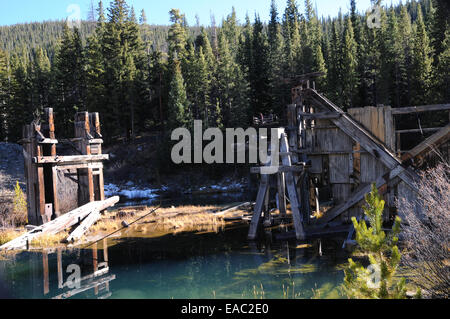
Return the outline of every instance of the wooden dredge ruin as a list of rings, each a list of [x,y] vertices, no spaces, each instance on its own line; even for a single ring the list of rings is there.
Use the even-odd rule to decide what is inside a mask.
[[[393,109],[388,106],[353,108],[346,113],[316,90],[314,80],[321,73],[315,73],[296,77],[292,91],[292,104],[287,107],[287,126],[279,128],[279,119],[273,116],[262,116],[255,118],[255,125],[276,128],[279,134],[280,146],[278,153],[280,165],[274,170],[269,161],[270,172],[260,167],[253,167],[250,172],[260,174],[260,183],[248,234],[249,240],[255,240],[262,220],[265,226],[272,226],[275,219],[292,221],[295,231],[287,233],[286,238],[294,237],[300,240],[315,236],[347,232],[349,242],[354,231],[353,226],[348,227],[351,217],[362,218],[362,206],[365,194],[371,192],[371,186],[374,182],[386,201],[384,218],[386,222],[402,212],[396,210],[396,198],[402,198],[415,201],[419,177],[415,169],[423,164],[426,158],[438,150],[448,159],[449,151],[450,123],[443,127],[406,130],[397,130],[395,126],[395,116],[450,110],[450,104],[412,107]],[[101,212],[119,202],[119,197],[104,199],[103,161],[108,160],[108,155],[102,154],[102,138],[98,113],[81,112],[75,115],[75,138],[59,141],[71,147],[71,151],[58,155],[53,112],[52,108],[46,108],[42,123],[26,125],[23,130],[23,149],[27,184],[28,220],[33,230],[3,245],[0,249],[28,249],[31,240],[44,234],[53,235],[77,225],[66,241],[76,243],[101,216]],[[410,150],[402,150],[402,133],[436,132]],[[280,214],[276,217],[271,214],[274,209],[269,208],[275,202]],[[287,214],[289,202],[291,217]]]
[[[287,107],[287,126],[281,128],[279,157],[281,165],[276,172],[268,174],[259,168],[252,168],[252,173],[261,174],[260,184],[248,236],[250,240],[255,239],[262,215],[266,226],[272,225],[269,203],[276,201],[282,220],[286,214],[287,198],[290,204],[296,239],[302,240],[309,236],[320,235],[346,231],[350,240],[354,231],[353,226],[346,226],[352,217],[362,218],[361,205],[365,195],[371,191],[371,183],[375,183],[386,202],[384,218],[387,222],[396,212],[395,198],[405,198],[412,201],[416,198],[416,184],[418,177],[413,166],[420,166],[427,155],[438,149],[448,157],[449,148],[450,124],[444,127],[412,130],[395,130],[395,117],[400,115],[436,111],[450,111],[450,104],[413,107],[393,109],[388,106],[358,108],[350,109],[347,113],[316,91],[314,80],[321,73],[314,73],[296,78],[292,92],[292,104]],[[401,136],[406,133],[431,132],[437,132],[409,151],[401,150]],[[318,212],[323,201],[330,207],[321,218],[312,218],[311,206]],[[255,124],[270,127],[270,118],[255,118]]]
[[[39,124],[34,123],[24,126],[22,139],[26,182],[27,182],[27,200],[28,222],[32,227],[31,231],[3,245],[0,249],[28,249],[31,241],[42,235],[55,235],[73,226],[79,225],[67,238],[67,242],[74,242],[80,239],[87,230],[101,217],[100,213],[120,201],[119,197],[105,198],[104,192],[103,161],[108,160],[109,156],[102,153],[102,138],[98,113],[79,112],[75,116],[75,138],[63,142],[72,146],[72,155],[58,155],[56,146],[59,142],[55,137],[55,128],[52,108],[45,108],[44,117]]]
[[[31,225],[40,225],[48,222],[75,208],[93,201],[101,201],[105,199],[104,193],[103,168],[102,161],[109,159],[108,155],[102,154],[102,137],[100,133],[99,113],[77,113],[75,117],[75,138],[68,141],[73,144],[76,155],[62,156],[57,155],[56,148],[58,142],[55,138],[55,128],[52,108],[46,108],[44,112],[44,118],[41,124],[34,124],[26,125],[23,129],[23,151],[25,163],[25,174],[27,182],[28,214],[28,220]],[[68,199],[62,191],[62,185],[67,187],[67,183],[64,179],[73,179],[77,185],[75,191],[77,197],[70,207],[66,205]],[[65,206],[60,205],[64,202]]]

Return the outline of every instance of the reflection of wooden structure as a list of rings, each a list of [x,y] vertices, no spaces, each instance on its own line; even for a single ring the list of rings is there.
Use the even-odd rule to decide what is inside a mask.
[[[405,160],[419,160],[432,149],[449,142],[449,127],[433,129],[438,132],[412,150],[405,152],[399,149],[399,136],[405,132],[396,129],[394,117],[403,114],[450,109],[450,105],[438,105],[410,108],[392,109],[388,107],[371,107],[351,109],[346,113],[341,109],[315,90],[314,78],[321,74],[309,74],[293,80],[295,86],[292,90],[293,104],[287,107],[287,127],[283,128],[287,133],[288,144],[281,139],[280,157],[284,159],[278,173],[278,204],[288,197],[290,202],[297,239],[303,239],[311,234],[319,234],[333,233],[335,229],[350,221],[350,217],[361,215],[360,207],[366,193],[370,192],[371,184],[375,183],[386,200],[385,220],[389,220],[395,209],[395,201],[397,197],[415,198],[415,182],[419,179],[412,167],[406,166]],[[249,233],[249,239],[255,239],[261,213],[270,214],[267,185],[270,178],[260,170],[254,168],[251,172],[261,174],[261,184]],[[312,218],[311,213],[311,205],[319,212],[321,202],[330,207],[321,218]],[[287,179],[286,173],[294,176],[294,186]],[[279,205],[280,214],[284,214],[283,205]],[[300,165],[304,169],[294,170]]]
[[[100,251],[103,258],[103,262],[99,262],[99,253],[97,244],[93,245],[92,250],[81,251],[85,254],[90,252],[91,261],[88,266],[93,268],[88,273],[80,277],[78,282],[69,280],[69,277],[73,270],[68,268],[69,265],[64,265],[62,257],[63,253],[61,248],[52,251],[48,250],[42,252],[43,278],[43,290],[44,296],[53,295],[52,299],[67,299],[88,291],[93,289],[95,295],[99,299],[105,299],[111,297],[110,286],[110,282],[116,278],[115,275],[108,275],[110,270],[109,267],[107,240],[103,239],[103,247]],[[51,284],[51,279],[49,269],[49,255],[56,253],[57,261],[57,290],[52,293]],[[72,265],[79,266],[81,271],[84,262],[80,260],[80,262]],[[76,284],[78,287],[73,288]],[[66,268],[68,271],[66,274]]]
[[[29,225],[42,225],[74,208],[96,200],[104,200],[103,161],[108,159],[108,155],[103,155],[101,146],[103,142],[101,138],[99,117],[98,113],[77,113],[75,119],[75,138],[69,141],[75,145],[76,154],[68,156],[58,156],[56,147],[58,143],[55,136],[55,128],[52,108],[46,108],[44,112],[42,123],[26,125],[23,129],[23,148],[25,164],[25,173],[27,181],[28,216]],[[62,180],[59,171],[69,171],[73,169],[76,173],[76,178],[78,197],[77,202],[68,209],[61,209],[61,204],[67,200],[60,194]]]

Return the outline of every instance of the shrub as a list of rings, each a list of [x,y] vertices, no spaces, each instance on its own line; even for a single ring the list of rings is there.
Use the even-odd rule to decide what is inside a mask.
[[[450,245],[449,241],[450,227],[450,185],[449,181],[450,173],[450,167],[448,163],[443,163],[421,174],[421,181],[417,184],[418,192],[418,197],[416,201],[410,202],[404,199],[398,200],[397,205],[404,215],[404,228],[405,250],[402,261],[411,275],[411,282],[422,289],[424,293],[434,298],[449,298],[450,292]]]

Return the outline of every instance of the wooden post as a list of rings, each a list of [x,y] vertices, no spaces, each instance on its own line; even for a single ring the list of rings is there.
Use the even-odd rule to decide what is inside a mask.
[[[289,195],[295,230],[296,232],[296,236],[298,240],[304,240],[306,236],[302,224],[303,220],[302,216],[300,212],[300,201],[297,192],[296,184],[293,172],[286,172],[286,180],[287,188]],[[289,154],[289,149],[288,142],[286,134],[283,133],[281,136],[281,148],[282,156],[281,154],[282,162],[283,166],[291,166],[292,164],[291,156],[286,154]]]
[[[285,217],[287,212],[286,207],[286,198],[285,193],[286,195],[285,178],[285,173],[278,173],[277,176],[278,197],[279,208],[280,214],[281,217]]]
[[[62,259],[62,252],[61,248],[57,248],[57,263],[58,281],[58,287],[59,289],[63,289],[64,281],[63,283],[63,278]]]
[[[94,243],[92,248],[92,252],[93,268],[93,274],[95,274],[98,270],[98,258],[97,243]],[[96,295],[98,295],[98,287],[97,285],[94,289],[95,296]]]
[[[44,291],[44,295],[47,295],[49,292],[49,274],[48,257],[48,253],[45,249],[42,253],[43,261],[43,281]]]
[[[257,233],[258,228],[262,212],[265,199],[269,185],[269,175],[267,175],[263,174],[262,176],[261,174],[261,180],[256,202],[250,226],[248,237],[249,240],[253,240],[256,239]]]
[[[77,147],[79,151],[82,155],[91,155],[91,149],[89,141],[90,133],[90,127],[89,114],[86,112],[76,113],[75,120],[75,137],[79,139]],[[95,200],[94,195],[94,190],[93,175],[92,168],[83,168],[78,170],[79,196],[79,205],[83,205],[87,203]]]

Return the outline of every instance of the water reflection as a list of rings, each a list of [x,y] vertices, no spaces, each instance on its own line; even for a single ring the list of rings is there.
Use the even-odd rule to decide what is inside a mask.
[[[87,249],[49,250],[38,252],[23,252],[0,261],[0,282],[9,295],[14,298],[55,298],[59,299],[74,298],[155,298],[159,299],[180,298],[198,299],[209,298],[339,298],[337,287],[342,283],[343,273],[338,264],[345,262],[347,256],[342,254],[340,247],[342,240],[315,240],[306,244],[293,241],[277,241],[269,231],[259,242],[248,242],[246,238],[248,227],[240,225],[232,227],[218,233],[183,233],[155,238],[115,238],[103,241]],[[74,288],[74,265],[80,267],[80,281],[78,286]]]
[[[107,242],[105,238],[100,245],[96,242],[87,249],[65,249],[61,248],[47,249],[37,252],[23,252],[13,256],[9,256],[6,260],[0,260],[0,285],[4,287],[0,291],[0,298],[22,298],[57,299],[80,298],[92,298],[105,299],[111,297],[110,282],[116,279],[115,275],[110,273]]]

